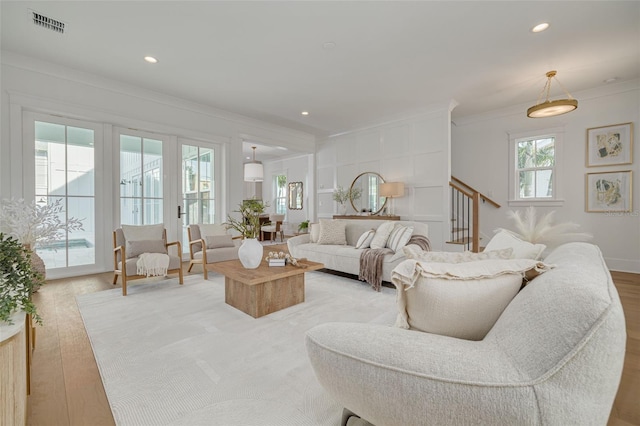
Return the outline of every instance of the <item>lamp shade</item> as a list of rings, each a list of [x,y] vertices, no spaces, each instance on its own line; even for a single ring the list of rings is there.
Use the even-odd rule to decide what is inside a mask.
[[[404,194],[404,183],[400,182],[386,182],[381,184],[379,188],[381,196],[392,198],[397,197],[402,197]]]
[[[262,182],[264,174],[263,169],[263,165],[260,163],[255,163],[244,163],[244,181],[253,182]]]

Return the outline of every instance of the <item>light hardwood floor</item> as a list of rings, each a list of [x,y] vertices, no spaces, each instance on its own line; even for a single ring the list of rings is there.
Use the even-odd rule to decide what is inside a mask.
[[[113,425],[114,421],[108,403],[89,341],[82,322],[75,300],[76,295],[115,288],[111,283],[111,273],[51,281],[33,296],[46,325],[37,328],[37,341],[33,361],[31,394],[28,399],[28,425],[41,426],[64,426],[68,425],[89,426]],[[620,387],[608,424],[616,426],[640,425],[640,407],[639,403],[640,387],[640,275],[613,272],[613,277],[620,295],[625,312],[628,336],[625,363]],[[194,268],[193,273],[199,273],[200,269]],[[265,249],[280,249],[272,246]]]

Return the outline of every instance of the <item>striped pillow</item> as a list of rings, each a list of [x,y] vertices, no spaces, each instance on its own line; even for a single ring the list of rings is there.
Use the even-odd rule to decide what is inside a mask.
[[[396,252],[402,249],[407,243],[411,237],[414,228],[411,226],[406,226],[397,224],[392,231],[387,240],[386,246]]]

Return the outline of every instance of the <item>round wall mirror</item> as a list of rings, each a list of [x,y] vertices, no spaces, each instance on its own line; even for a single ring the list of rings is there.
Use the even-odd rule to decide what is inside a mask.
[[[374,172],[364,172],[357,176],[354,180],[350,188],[351,194],[359,194],[359,197],[352,196],[350,200],[352,206],[356,212],[361,213],[379,214],[385,206],[387,200],[386,197],[380,196],[379,188],[380,184],[384,183],[382,176]]]

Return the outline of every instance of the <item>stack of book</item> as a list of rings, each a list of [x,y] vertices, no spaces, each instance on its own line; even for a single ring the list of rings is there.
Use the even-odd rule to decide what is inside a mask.
[[[277,258],[270,258],[268,261],[269,266],[285,266],[286,261],[283,257],[283,259]]]

